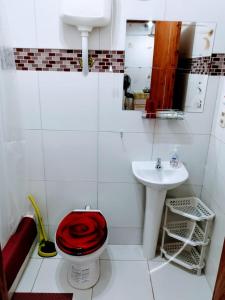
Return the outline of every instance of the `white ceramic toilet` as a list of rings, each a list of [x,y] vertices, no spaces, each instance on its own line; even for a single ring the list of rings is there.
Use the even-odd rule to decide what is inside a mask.
[[[59,253],[68,263],[68,281],[70,285],[77,289],[86,289],[90,288],[96,284],[100,275],[99,258],[105,249],[108,243],[108,233],[106,220],[99,210],[87,210],[76,210],[71,212],[63,218],[58,227],[56,234],[56,246]]]

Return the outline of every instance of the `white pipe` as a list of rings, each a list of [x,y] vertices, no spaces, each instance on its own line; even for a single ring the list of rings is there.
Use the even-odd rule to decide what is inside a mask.
[[[88,31],[83,31],[81,32],[82,42],[82,57],[83,73],[86,77],[87,76],[89,72],[88,57],[88,35],[89,35]]]

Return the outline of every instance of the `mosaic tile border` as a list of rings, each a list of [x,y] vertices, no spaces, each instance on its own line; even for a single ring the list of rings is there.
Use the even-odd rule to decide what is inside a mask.
[[[181,59],[178,64],[178,68],[182,70],[186,70],[183,72],[187,73],[194,74],[209,74],[209,72],[211,64],[211,56],[206,56],[204,57],[199,57],[191,58]]]
[[[17,70],[30,71],[50,71],[73,72],[82,72],[82,68],[80,66],[80,60],[82,56],[81,50],[71,49],[55,49],[33,48],[14,48],[14,53],[16,68]],[[184,59],[179,61],[179,69],[186,73],[195,74],[203,74],[215,76],[225,76],[225,53],[215,53],[210,56],[191,58]],[[89,72],[111,72],[110,67],[112,65],[112,73],[124,73],[125,55],[125,51],[121,50],[116,51],[104,50],[90,50],[89,55],[94,59],[94,63]]]
[[[50,71],[73,72],[82,72],[82,69],[80,65],[80,61],[82,56],[81,50],[67,49],[55,49],[19,48],[15,48],[14,52],[16,67],[17,70],[30,71]],[[88,55],[93,58],[94,62],[93,66],[90,68],[90,72],[110,72],[110,66],[112,66],[112,72],[117,73],[124,73],[124,69],[125,51],[95,50],[90,50]]]
[[[209,74],[213,76],[225,76],[225,53],[213,53],[212,56],[211,65]]]
[[[179,61],[179,68],[185,72],[185,73],[196,74],[204,74],[214,76],[225,76],[225,53],[214,53],[210,56],[191,58],[189,58],[182,60]]]

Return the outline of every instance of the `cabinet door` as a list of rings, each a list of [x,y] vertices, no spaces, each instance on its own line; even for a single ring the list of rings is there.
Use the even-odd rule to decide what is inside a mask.
[[[153,64],[151,84],[150,97],[149,101],[150,101],[155,110],[160,109],[169,109],[173,107],[173,95],[175,80],[175,76],[178,63],[179,54],[179,50],[181,31],[182,22],[176,22],[156,21],[155,26],[155,34],[154,51]]]
[[[218,274],[216,283],[213,298],[213,300],[225,300],[225,242],[224,245],[221,258]]]

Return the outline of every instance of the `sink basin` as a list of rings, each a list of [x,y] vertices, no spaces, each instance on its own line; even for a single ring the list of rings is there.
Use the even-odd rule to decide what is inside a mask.
[[[187,180],[189,175],[185,167],[181,162],[177,168],[171,167],[170,163],[166,161],[162,161],[162,169],[155,169],[156,162],[150,161],[146,162],[133,162],[132,167],[133,173],[137,180],[143,184],[143,185],[148,186],[153,189],[162,190],[168,190],[176,188]]]
[[[166,161],[161,162],[161,169],[155,169],[156,163],[155,161],[145,161],[141,162],[132,162],[132,170],[134,175],[139,182],[146,186],[146,195],[145,218],[144,222],[143,243],[143,248],[144,256],[149,260],[154,258],[156,250],[162,215],[165,200],[167,191],[175,188],[179,186],[187,180],[189,176],[188,172],[185,166],[181,162],[176,169],[170,165],[170,162]]]

